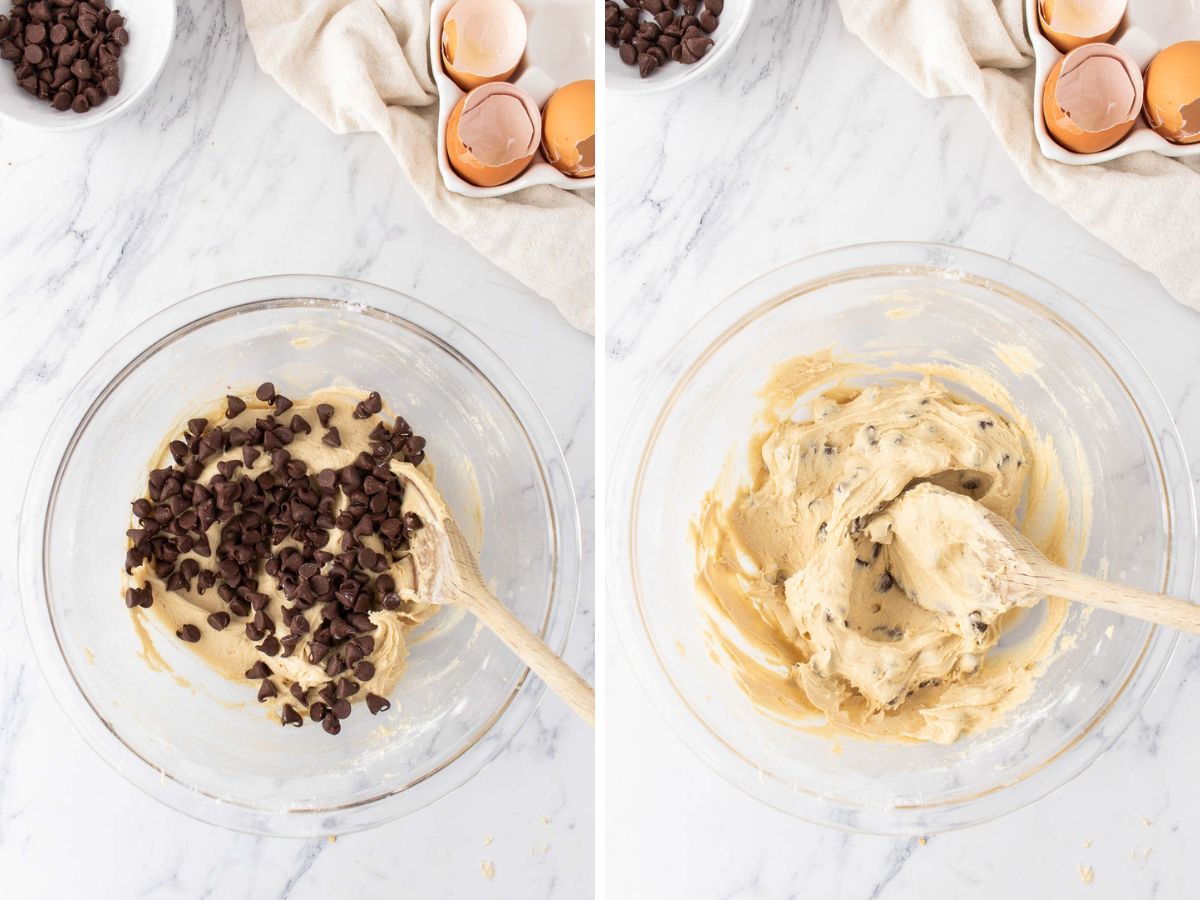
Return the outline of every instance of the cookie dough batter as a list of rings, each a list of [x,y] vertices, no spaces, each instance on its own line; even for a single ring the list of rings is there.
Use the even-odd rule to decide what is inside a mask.
[[[134,617],[148,616],[161,632],[189,642],[190,647],[224,677],[260,685],[259,700],[282,709],[284,724],[299,724],[299,714],[305,712],[335,734],[351,702],[365,700],[373,713],[379,711],[406,668],[407,632],[427,619],[436,609],[420,589],[424,574],[406,549],[408,535],[425,526],[413,517],[408,494],[370,482],[371,464],[423,459],[423,440],[373,413],[359,416],[366,391],[322,390],[277,412],[278,402],[245,397],[245,408],[220,406],[207,419],[190,421],[182,439],[217,433],[223,448],[199,461],[194,454],[182,456],[195,467],[179,505],[185,529],[174,528],[178,518],[164,526],[177,532],[187,529],[188,517],[206,499],[216,498],[216,521],[190,529],[207,542],[165,562],[161,550],[129,569],[127,581],[149,603],[130,603]],[[334,498],[312,524],[329,537],[320,552],[313,541],[306,551],[296,533],[271,535],[264,547],[277,560],[305,551],[281,569],[255,562],[256,573],[232,575],[231,546],[221,535],[228,520],[253,528],[258,520],[244,521],[251,502],[243,494],[223,517],[218,482],[247,478],[259,483],[264,476],[312,490],[307,499]],[[287,429],[291,441],[248,447],[228,436],[251,431],[265,417]],[[173,435],[151,459],[151,470],[180,472],[180,439]],[[146,522],[155,517],[138,517],[130,533],[131,548],[148,539]],[[395,453],[376,460],[362,458],[385,441]],[[153,506],[156,515],[171,499],[154,495],[139,502]],[[343,596],[337,585],[356,580],[358,595]],[[355,485],[346,484],[347,469],[359,472]],[[292,502],[289,519],[306,517]],[[234,540],[248,544],[244,529]],[[312,430],[295,427],[297,416]],[[246,581],[253,578],[253,592],[245,593]]]
[[[984,376],[966,371],[918,372],[919,380],[888,378],[877,368],[836,360],[828,352],[784,364],[764,391],[764,408],[750,446],[748,475],[736,476],[731,463],[707,496],[693,528],[699,586],[710,603],[713,638],[758,707],[793,722],[822,715],[830,727],[870,737],[952,742],[968,731],[984,728],[1024,697],[1064,615],[1065,603],[1050,600],[1040,627],[1019,651],[989,654],[1003,632],[1036,599],[997,593],[996,567],[1007,561],[999,547],[982,546],[972,513],[980,505],[1013,522],[1022,496],[1039,527],[1031,537],[1050,557],[1061,556],[1066,528],[1066,505],[1053,446],[1039,440],[1015,409],[1002,417],[992,406],[1006,407],[1001,390]],[[951,393],[935,374],[951,375],[996,402],[987,405]],[[822,388],[805,419],[793,414],[800,399]],[[877,380],[865,388],[845,386],[845,378]]]

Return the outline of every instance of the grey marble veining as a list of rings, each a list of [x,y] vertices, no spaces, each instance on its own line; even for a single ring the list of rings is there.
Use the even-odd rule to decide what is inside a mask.
[[[332,842],[277,840],[235,834],[188,819],[142,795],[96,757],[68,724],[44,683],[25,636],[14,573],[20,499],[39,441],[65,395],[104,349],[153,312],[204,287],[251,275],[310,272],[358,277],[412,294],[442,309],[487,342],[529,387],[562,443],[574,479],[587,549],[593,545],[593,341],[567,326],[554,310],[432,221],[377,137],[332,135],[288,98],[254,63],[236,0],[182,0],[175,46],[162,79],[134,110],[101,128],[55,138],[0,124],[0,352],[0,477],[8,500],[0,514],[0,867],[6,874],[0,895],[13,898],[110,897],[549,897],[570,884],[573,896],[587,896],[593,875],[593,738],[558,700],[548,697],[505,752],[462,789],[399,822]],[[581,605],[565,657],[592,678],[594,667],[592,565],[582,571]],[[482,860],[495,864],[493,880],[481,873]]]
[[[1039,273],[1083,300],[1132,348],[1156,383],[1176,421],[1195,473],[1200,466],[1200,316],[1173,301],[1154,280],[1093,238],[1025,186],[970,101],[926,101],[843,29],[835,3],[759,0],[741,44],[720,68],[681,92],[642,98],[608,97],[608,167],[608,213],[607,252],[607,448],[609,466],[630,406],[664,355],[689,326],[736,288],[780,264],[829,247],[881,239],[951,242],[1006,258]],[[851,835],[807,824],[763,806],[714,775],[684,746],[644,696],[608,621],[606,702],[623,717],[611,717],[605,745],[607,889],[612,897],[894,899],[916,897],[1182,898],[1194,896],[1191,859],[1200,822],[1200,789],[1194,776],[1200,706],[1200,641],[1184,636],[1157,691],[1117,744],[1075,780],[1030,807],[983,826],[918,840]],[[1093,867],[1094,882],[1084,885],[1080,865]]]

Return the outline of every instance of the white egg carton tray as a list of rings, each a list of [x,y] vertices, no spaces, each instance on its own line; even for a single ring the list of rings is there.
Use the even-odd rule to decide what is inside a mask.
[[[528,29],[527,47],[521,62],[510,81],[516,82],[531,95],[540,109],[556,89],[577,80],[595,79],[595,8],[591,0],[516,0],[526,17]],[[595,178],[574,178],[561,173],[546,161],[539,150],[528,168],[512,181],[493,187],[475,186],[460,177],[450,165],[446,149],[446,127],[453,108],[466,93],[447,75],[442,65],[441,48],[442,25],[455,0],[436,0],[432,3],[429,47],[432,72],[439,93],[438,139],[438,166],[444,183],[451,192],[470,197],[498,197],[529,187],[547,184],[569,190],[594,188]]]
[[[1042,108],[1042,97],[1049,72],[1064,55],[1041,33],[1038,12],[1038,0],[1025,0],[1026,26],[1035,54],[1035,75],[1033,95],[1033,115],[1036,137],[1043,153],[1048,158],[1071,165],[1084,165],[1104,162],[1145,150],[1172,157],[1200,156],[1200,144],[1181,145],[1167,141],[1150,128],[1143,115],[1139,115],[1132,131],[1118,144],[1101,152],[1086,154],[1072,152],[1059,145],[1047,131]],[[1143,73],[1155,55],[1163,48],[1179,41],[1200,39],[1200,4],[1189,0],[1129,0],[1125,15],[1115,34],[1108,42],[1127,52]]]

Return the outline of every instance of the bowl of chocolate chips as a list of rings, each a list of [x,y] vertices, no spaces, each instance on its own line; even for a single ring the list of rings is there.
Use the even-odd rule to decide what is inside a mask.
[[[132,107],[149,90],[165,66],[174,37],[176,14],[175,0],[128,0],[115,5],[115,0],[0,0],[0,117],[45,131],[71,131],[98,124]]]
[[[720,60],[728,57],[748,23],[753,7],[753,0],[605,0],[603,7],[606,85],[619,94],[649,94],[681,87],[715,68]]]
[[[580,560],[578,517],[569,475],[553,433],[523,386],[483,342],[429,305],[380,287],[326,276],[282,276],[247,280],[203,292],[161,312],[118,341],[87,374],[64,404],[39,452],[22,511],[21,584],[26,621],[37,657],[63,710],[98,753],[128,780],[164,803],[206,821],[249,832],[301,836],[342,833],[372,826],[427,805],[469,779],[506,746],[539,701],[544,686],[485,628],[421,588],[439,583],[411,542],[422,529],[443,527],[414,511],[403,474],[414,467],[435,481],[498,597],[558,653],[565,644],[576,602]]]

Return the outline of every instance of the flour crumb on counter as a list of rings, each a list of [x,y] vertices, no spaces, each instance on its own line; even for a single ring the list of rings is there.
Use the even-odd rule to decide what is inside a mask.
[[[1084,885],[1088,885],[1092,884],[1094,877],[1094,872],[1091,866],[1079,865],[1078,868],[1080,878]]]
[[[486,835],[482,840],[483,846],[488,846],[492,844],[493,840],[493,835]]]
[[[485,860],[480,860],[480,871],[483,877],[488,880],[492,880],[495,875],[495,866],[491,861]]]
[[[1140,818],[1141,824],[1145,827],[1149,827],[1153,825],[1153,820],[1152,820],[1144,816]]]
[[[552,821],[550,817],[543,815],[539,816],[539,821],[544,825],[549,825]]]
[[[1092,839],[1085,839],[1082,844],[1083,849],[1090,849],[1093,843]]]
[[[548,843],[539,841],[533,844],[529,853],[533,856],[544,856],[548,854],[550,847]]]
[[[925,846],[928,842],[928,838],[924,835],[918,837],[918,845]]]

